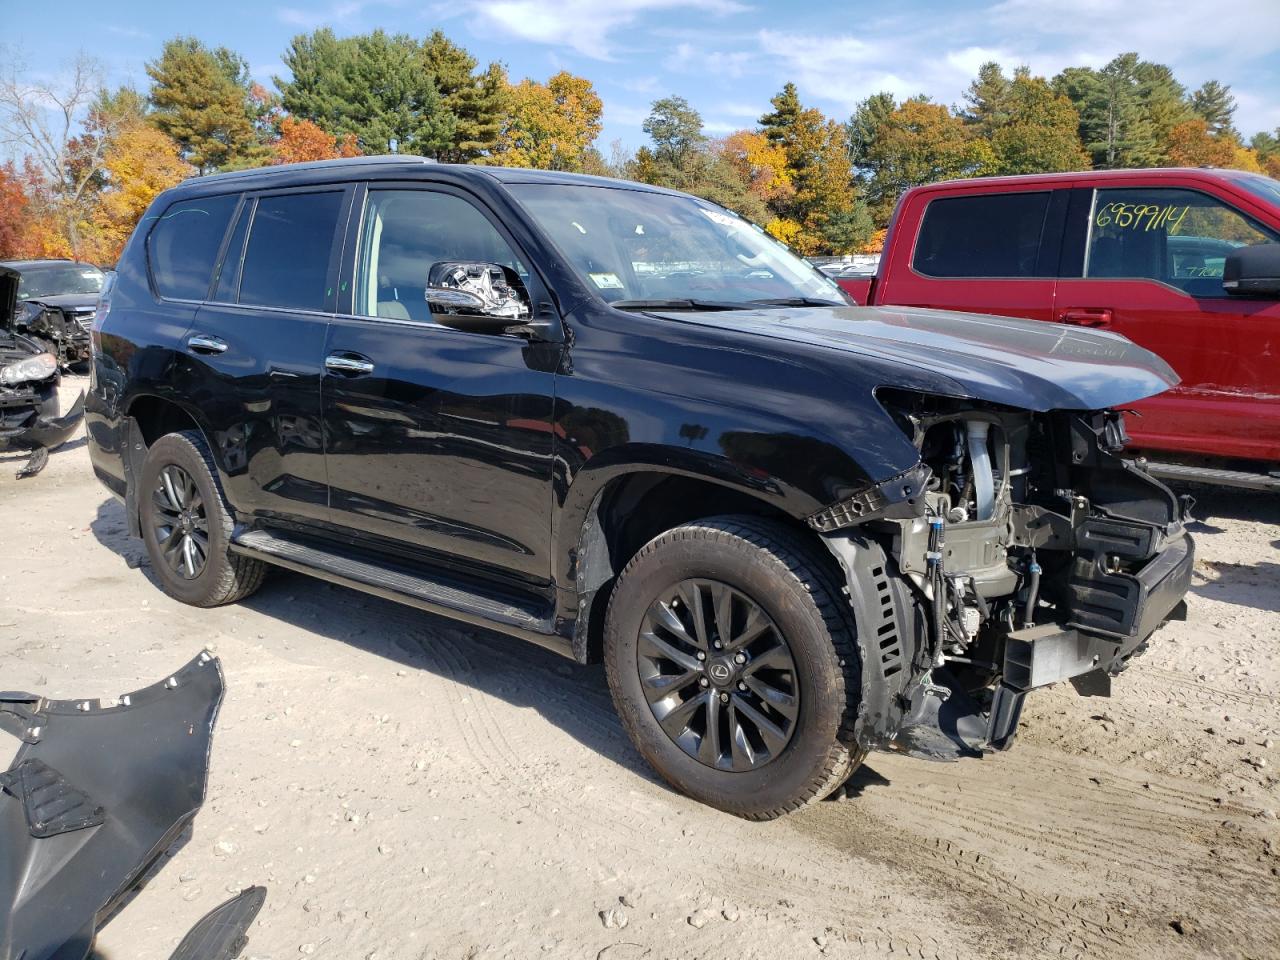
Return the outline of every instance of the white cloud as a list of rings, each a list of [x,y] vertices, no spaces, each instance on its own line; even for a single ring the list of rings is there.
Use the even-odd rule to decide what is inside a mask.
[[[326,6],[315,9],[306,9],[289,6],[277,8],[276,16],[279,21],[289,25],[310,29],[325,26],[341,25],[358,19],[369,7],[399,7],[403,5],[404,0],[334,0]]]
[[[684,73],[698,73],[723,78],[736,79],[742,77],[759,58],[755,52],[746,50],[734,51],[710,50],[703,44],[680,42],[664,60],[663,66],[670,71]]]
[[[614,57],[613,35],[621,29],[632,25],[644,14],[657,11],[679,10],[721,16],[744,12],[747,8],[736,0],[562,0],[556,3],[545,0],[473,0],[469,7],[492,26],[513,37],[533,42],[566,47],[592,59],[608,60]]]

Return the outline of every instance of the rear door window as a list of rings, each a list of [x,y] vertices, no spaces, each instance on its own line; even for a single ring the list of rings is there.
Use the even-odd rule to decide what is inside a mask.
[[[917,273],[934,278],[1028,278],[1053,275],[1053,271],[1037,268],[1050,198],[1048,191],[937,198],[931,201],[926,209],[913,256],[912,267]]]
[[[148,258],[156,291],[166,299],[204,300],[207,296],[216,259],[228,224],[239,199],[238,195],[221,196],[181,201],[170,205],[159,218],[147,239]]]
[[[1240,247],[1280,241],[1280,235],[1257,223],[1219,199],[1198,191],[1173,188],[1129,188],[1096,190],[1090,224],[1085,275],[1090,278],[1117,279],[1145,279],[1167,284],[1196,297],[1223,297],[1222,278],[1226,256]]]
[[[258,198],[245,248],[239,288],[239,303],[323,312],[331,300],[330,270],[335,236],[344,197],[342,190],[271,195]]]

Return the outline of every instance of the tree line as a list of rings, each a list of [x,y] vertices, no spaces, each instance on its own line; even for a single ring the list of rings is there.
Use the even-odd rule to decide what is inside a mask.
[[[698,110],[678,95],[655,100],[642,128],[649,141],[633,153],[615,141],[607,158],[597,147],[604,105],[589,79],[561,71],[545,79],[512,81],[502,63],[483,64],[439,30],[421,39],[379,30],[347,38],[323,28],[295,37],[282,57],[290,76],[273,78],[273,90],[253,81],[244,57],[225,47],[210,48],[194,37],[173,37],[147,65],[148,90],[104,89],[95,63],[82,55],[59,88],[31,84],[14,58],[0,80],[0,137],[21,157],[0,167],[0,191],[7,216],[0,224],[0,257],[70,256],[110,265],[154,195],[189,176],[264,165],[393,152],[455,162],[543,168],[633,179],[694,193],[732,208],[805,256],[878,250],[897,198],[909,187],[946,178],[1141,166],[1220,166],[1280,175],[1280,129],[1245,140],[1234,124],[1235,102],[1228,86],[1212,80],[1189,92],[1167,67],[1126,52],[1102,68],[1071,67],[1051,79],[984,64],[955,108],[918,96],[900,102],[889,92],[871,95],[844,121],[803,103],[794,84],[786,84],[753,126],[719,138],[708,135]]]

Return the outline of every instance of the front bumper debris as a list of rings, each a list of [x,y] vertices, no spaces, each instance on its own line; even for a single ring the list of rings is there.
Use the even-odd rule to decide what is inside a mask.
[[[98,928],[164,852],[182,834],[204,801],[212,732],[223,694],[223,681],[218,661],[205,652],[166,680],[114,700],[49,700],[32,694],[0,693],[0,726],[23,741],[11,766],[0,781],[0,960],[82,960],[89,955]]]
[[[1194,565],[1194,543],[1188,533],[1170,541],[1136,574],[1124,576],[1123,604],[1114,592],[1089,610],[1111,629],[1088,628],[1069,624],[1042,624],[1013,631],[1006,638],[1002,678],[989,703],[981,704],[963,690],[946,667],[935,668],[910,692],[908,712],[894,737],[885,746],[891,751],[931,760],[955,760],[1011,747],[1027,692],[1067,680],[1083,695],[1109,695],[1111,677],[1124,669],[1130,659],[1143,650],[1148,639],[1167,620],[1186,620],[1185,598]],[[1078,617],[1087,612],[1077,606]]]
[[[33,452],[27,463],[17,471],[16,476],[20,479],[34,475],[44,468],[48,459],[48,451],[65,443],[78,429],[84,418],[85,395],[81,392],[68,414],[57,417],[35,417],[33,421],[15,428],[0,428],[0,449],[28,449]]]

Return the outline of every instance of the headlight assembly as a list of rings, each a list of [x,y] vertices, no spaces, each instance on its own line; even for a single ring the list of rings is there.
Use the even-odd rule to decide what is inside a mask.
[[[9,364],[0,369],[0,384],[10,386],[29,381],[37,381],[44,380],[55,374],[58,368],[58,363],[54,356],[48,353],[41,353],[17,362]]]

